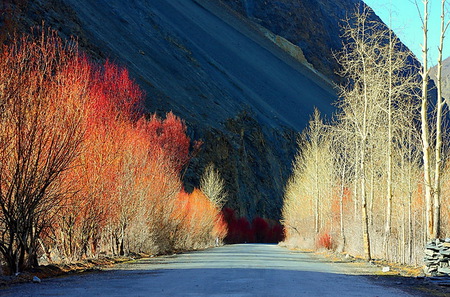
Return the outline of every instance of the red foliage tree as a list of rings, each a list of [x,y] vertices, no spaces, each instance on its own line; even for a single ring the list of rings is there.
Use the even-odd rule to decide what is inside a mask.
[[[150,152],[154,155],[161,154],[163,151],[165,156],[167,156],[170,166],[174,168],[176,171],[181,172],[182,168],[187,164],[191,157],[190,155],[191,141],[189,137],[185,134],[187,129],[185,123],[171,112],[169,112],[164,120],[155,115],[152,115],[149,121],[142,117],[138,123],[138,128],[145,130],[148,136],[152,141],[149,148]],[[200,144],[194,143],[195,148]]]
[[[37,265],[38,240],[45,229],[50,227],[65,198],[71,194],[70,188],[65,188],[61,180],[82,149],[85,126],[86,81],[89,68],[83,61],[73,44],[63,42],[54,31],[37,30],[34,37],[25,35],[20,39],[15,39],[8,45],[3,46],[0,56],[0,201],[0,250],[11,274]]]

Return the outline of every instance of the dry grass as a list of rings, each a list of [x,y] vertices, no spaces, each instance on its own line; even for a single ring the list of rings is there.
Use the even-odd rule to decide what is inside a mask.
[[[43,279],[71,274],[77,274],[95,271],[97,271],[105,267],[110,267],[116,264],[135,261],[136,259],[148,257],[150,255],[141,254],[143,255],[135,255],[135,257],[104,257],[93,259],[88,259],[74,263],[66,264],[55,264],[43,265],[28,271],[23,272],[16,276],[0,276],[0,287],[21,283],[32,282],[34,276]]]

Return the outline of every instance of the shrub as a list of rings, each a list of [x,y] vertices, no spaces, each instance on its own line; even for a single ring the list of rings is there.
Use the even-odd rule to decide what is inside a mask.
[[[329,233],[322,233],[317,236],[316,245],[317,248],[324,248],[330,250],[332,250],[334,246],[332,237],[331,236]]]

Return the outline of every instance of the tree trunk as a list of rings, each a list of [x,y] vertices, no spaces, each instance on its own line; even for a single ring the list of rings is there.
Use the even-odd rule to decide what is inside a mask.
[[[315,183],[315,207],[314,211],[315,221],[315,232],[316,236],[319,232],[320,228],[320,223],[319,209],[320,203],[319,176],[319,172],[318,164],[319,166],[318,149],[318,142],[316,139],[315,148],[315,177],[314,175]]]
[[[393,43],[392,38],[392,31],[389,31],[389,80],[388,103],[387,115],[388,119],[388,130],[387,149],[388,147],[387,156],[387,182],[386,205],[386,215],[384,235],[384,241],[383,245],[385,258],[387,258],[388,252],[388,244],[391,230],[392,202],[392,152],[392,111],[392,91],[393,85],[392,81],[393,77],[392,60]]]
[[[344,196],[344,182],[345,170],[345,166],[342,170],[341,177],[340,202],[339,200],[340,216],[340,229],[342,244],[342,251],[344,251],[345,250],[346,242],[344,224],[344,208],[343,204]]]
[[[423,26],[423,43],[422,50],[423,54],[422,85],[421,115],[421,126],[422,134],[421,132],[423,157],[424,181],[425,193],[426,215],[426,234],[427,240],[434,238],[433,230],[434,230],[433,221],[432,196],[431,171],[429,135],[428,118],[428,75],[429,71],[428,66],[428,50],[427,46],[428,20],[428,0],[423,0],[424,7]]]
[[[445,34],[448,24],[445,24],[445,4],[446,0],[441,0],[441,18],[440,39],[438,51],[437,79],[437,102],[436,106],[437,110],[436,135],[436,145],[435,152],[436,156],[435,161],[435,177],[433,201],[434,205],[433,222],[433,238],[439,237],[440,217],[441,181],[442,155],[441,157],[442,149],[442,114],[445,101],[442,97],[442,56]]]
[[[365,154],[363,151],[361,158],[361,168],[360,168],[362,176],[361,177],[361,216],[363,228],[363,238],[364,256],[366,260],[371,260],[371,250],[370,245],[369,228],[368,217],[366,197],[366,182],[364,174],[365,168]]]

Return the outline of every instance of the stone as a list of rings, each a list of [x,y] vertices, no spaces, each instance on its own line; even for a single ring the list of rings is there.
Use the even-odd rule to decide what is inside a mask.
[[[438,267],[438,272],[448,274],[450,274],[450,268],[448,267]]]
[[[440,254],[446,256],[450,256],[450,249],[441,249],[440,252]]]
[[[426,249],[425,252],[426,255],[431,256],[433,256],[437,253],[435,251],[430,249]]]
[[[439,251],[439,247],[435,246],[437,245],[433,243],[429,243],[426,247],[426,249],[430,250]]]

